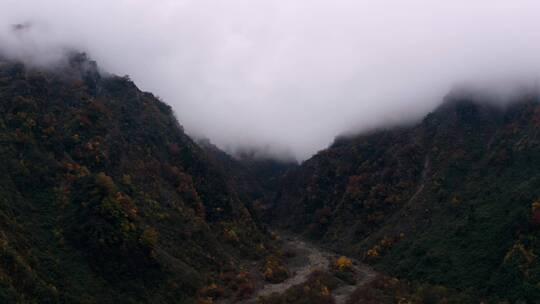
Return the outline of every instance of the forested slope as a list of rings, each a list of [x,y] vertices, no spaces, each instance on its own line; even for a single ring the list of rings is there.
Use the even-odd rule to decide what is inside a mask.
[[[473,292],[494,299],[525,300],[536,303],[540,297],[540,264],[537,256],[540,252],[540,107],[536,94],[526,94],[507,106],[496,106],[475,95],[456,93],[448,96],[443,105],[415,125],[376,130],[359,136],[338,138],[332,146],[314,156],[284,178],[282,190],[277,194],[272,217],[276,224],[305,234],[375,265],[380,270],[410,280],[433,283]]]
[[[29,66],[17,61],[0,59],[0,251],[0,302],[43,303],[209,303],[214,299],[243,300],[253,293],[256,284],[252,275],[272,283],[284,281],[290,274],[282,262],[287,256],[270,237],[268,225],[298,232],[347,255],[374,265],[380,272],[410,281],[412,295],[423,284],[438,285],[477,299],[537,302],[540,296],[540,104],[537,94],[525,93],[507,106],[498,106],[474,94],[450,94],[442,105],[416,124],[376,130],[356,136],[340,137],[329,147],[301,164],[254,158],[249,153],[233,158],[207,142],[196,143],[183,132],[170,107],[151,94],[140,91],[129,78],[100,73],[95,63],[82,54],[74,53],[54,67]],[[391,278],[373,282],[392,282],[393,286],[402,286]],[[364,296],[361,289],[355,296]]]
[[[230,271],[230,276],[240,275],[239,259],[257,259],[266,256],[268,237],[257,226],[241,197],[246,197],[229,185],[224,171],[210,160],[207,154],[185,134],[168,106],[150,94],[142,92],[126,77],[101,76],[96,65],[83,54],[74,53],[58,66],[43,68],[27,66],[20,62],[0,60],[0,230],[0,302],[76,303],[185,302],[205,296],[203,287],[223,281],[219,274]]]

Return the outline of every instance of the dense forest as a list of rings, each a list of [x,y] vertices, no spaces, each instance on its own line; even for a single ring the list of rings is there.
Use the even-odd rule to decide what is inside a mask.
[[[373,131],[358,135],[338,137],[332,145],[301,164],[257,158],[249,151],[234,158],[205,140],[192,140],[178,123],[170,107],[151,94],[139,90],[129,78],[105,74],[83,53],[70,53],[63,62],[53,67],[38,67],[0,58],[0,229],[0,303],[229,303],[250,301],[262,283],[277,284],[294,275],[287,267],[287,261],[296,259],[273,230],[292,232],[343,256],[331,261],[326,269],[316,269],[304,281],[280,293],[258,298],[258,303],[336,303],[332,292],[360,278],[358,261],[372,266],[377,272],[352,292],[345,303],[539,303],[540,283],[540,104],[537,94],[525,92],[509,105],[494,105],[478,94],[450,93],[442,105],[416,124]]]
[[[97,65],[83,54],[73,53],[64,62],[53,68],[38,68],[7,60],[0,61],[0,166],[2,172],[0,186],[0,303],[99,303],[160,302],[181,303],[197,298],[206,298],[204,288],[217,282],[232,281],[233,289],[220,291],[233,297],[250,290],[251,286],[239,264],[240,260],[260,260],[272,255],[272,245],[268,234],[255,219],[247,201],[251,197],[263,196],[257,190],[245,191],[231,183],[224,166],[186,135],[176,120],[170,107],[149,93],[141,92],[128,77],[100,74]],[[234,170],[239,177],[243,168]]]
[[[537,255],[540,251],[540,107],[537,93],[524,93],[509,105],[495,105],[480,94],[454,92],[447,96],[445,102],[416,125],[377,130],[357,136],[337,138],[331,147],[319,153],[286,176],[276,199],[272,218],[276,224],[306,235],[375,266],[380,271],[406,280],[440,285],[476,295],[492,301],[506,300],[533,303],[540,301],[540,264]]]

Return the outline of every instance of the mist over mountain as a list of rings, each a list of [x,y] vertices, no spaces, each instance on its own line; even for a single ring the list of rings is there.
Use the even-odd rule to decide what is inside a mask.
[[[509,304],[540,304],[540,3],[536,1],[397,1],[308,0],[288,1],[218,0],[26,1],[5,0],[0,3],[0,292],[0,303],[351,304]]]
[[[207,140],[194,140],[186,135],[169,106],[136,86],[127,76],[103,75],[97,63],[82,53],[67,53],[61,62],[43,67],[0,58],[0,167],[3,171],[0,192],[0,302],[13,303],[39,302],[138,303],[380,303],[465,303],[519,301],[536,304],[540,294],[539,241],[540,215],[538,165],[540,158],[540,102],[536,88],[523,89],[508,102],[480,91],[463,88],[450,92],[440,106],[417,122],[373,129],[362,134],[338,137],[330,146],[300,164],[290,159],[276,159],[247,148],[232,157]]]
[[[538,184],[540,151],[539,124],[540,104],[537,93],[524,94],[505,107],[463,94],[449,95],[443,104],[418,123],[410,126],[377,130],[369,133],[337,140],[333,145],[286,174],[276,198],[270,218],[277,224],[309,236],[350,255],[360,257],[380,270],[403,279],[432,283],[464,291],[473,290],[496,304],[504,299],[518,302],[537,303],[540,298],[540,270],[536,254],[540,251],[539,233],[540,211]],[[445,292],[439,291],[433,303],[444,303]],[[467,303],[471,300],[460,299],[455,303]]]
[[[153,92],[170,103],[189,134],[208,138],[220,147],[232,151],[244,146],[269,147],[274,155],[289,150],[298,159],[303,160],[330,144],[336,135],[346,132],[358,132],[375,127],[418,119],[437,106],[442,97],[455,85],[463,82],[510,83],[517,82],[532,83],[538,75],[540,58],[538,11],[540,4],[532,0],[504,1],[453,1],[437,2],[421,0],[405,1],[300,1],[288,2],[235,0],[226,2],[209,0],[197,1],[104,1],[27,1],[5,0],[0,5],[0,49],[9,54],[42,64],[57,59],[60,50],[72,48],[88,52],[108,73],[129,74],[144,90]]]
[[[98,66],[81,53],[73,53],[52,70],[32,67],[21,62],[0,60],[0,167],[3,173],[0,184],[0,303],[74,303],[153,302],[184,303],[192,300],[209,279],[227,271],[233,278],[241,273],[238,260],[260,259],[273,252],[269,237],[252,214],[250,198],[257,191],[245,192],[227,181],[225,170],[184,133],[169,107],[149,93],[142,92],[128,78],[111,75],[103,78],[98,72]],[[232,297],[238,291],[229,290]]]

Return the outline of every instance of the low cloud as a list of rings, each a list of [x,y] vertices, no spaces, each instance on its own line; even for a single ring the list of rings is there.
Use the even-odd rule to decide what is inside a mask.
[[[533,81],[540,73],[540,2],[532,0],[429,1],[425,0],[394,1],[300,0],[293,1],[247,0],[192,0],[46,1],[3,0],[0,6],[0,47],[4,53],[41,64],[55,61],[65,48],[77,48],[88,52],[105,70],[122,75],[128,73],[141,89],[153,92],[172,105],[181,123],[190,134],[208,138],[220,147],[233,151],[244,148],[269,147],[270,153],[290,153],[302,160],[329,144],[338,134],[406,121],[420,117],[435,107],[455,84],[465,82]]]

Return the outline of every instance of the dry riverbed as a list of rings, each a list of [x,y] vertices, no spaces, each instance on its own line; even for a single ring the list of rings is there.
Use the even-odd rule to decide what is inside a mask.
[[[327,271],[332,264],[339,256],[339,255],[310,243],[296,236],[286,235],[282,236],[284,250],[294,253],[294,255],[286,260],[287,266],[292,274],[288,279],[280,283],[274,284],[260,281],[259,285],[251,298],[237,303],[253,304],[257,302],[257,298],[263,296],[267,296],[273,293],[280,293],[284,292],[291,287],[305,282],[313,271],[318,270]],[[354,271],[356,283],[352,286],[344,283],[333,291],[332,294],[337,304],[345,303],[347,299],[352,293],[357,288],[372,281],[376,277],[376,273],[369,267],[351,258],[353,263],[352,267]]]

